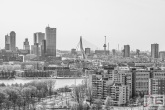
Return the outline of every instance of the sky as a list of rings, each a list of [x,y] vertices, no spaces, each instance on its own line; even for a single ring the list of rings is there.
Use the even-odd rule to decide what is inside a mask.
[[[109,49],[118,49],[118,43],[119,45],[119,49],[123,49],[123,46],[128,44],[132,50],[140,49],[141,51],[150,50],[152,43],[158,43],[161,51],[165,50],[165,0],[0,0],[0,49],[4,48],[5,42],[5,35],[10,33],[12,31],[16,31],[16,46],[19,48],[23,48],[23,43],[26,37],[29,39],[31,46],[33,43],[33,33],[38,32],[45,32],[45,29],[48,25],[53,28],[57,28],[57,49],[64,50],[71,50],[72,48],[76,48],[81,35],[85,40],[98,47],[98,49],[103,49],[104,40],[104,36],[106,36],[109,43]]]

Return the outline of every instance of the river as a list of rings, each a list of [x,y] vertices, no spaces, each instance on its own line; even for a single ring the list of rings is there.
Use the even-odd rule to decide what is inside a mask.
[[[52,79],[51,80],[55,80],[56,81],[55,88],[56,89],[66,86],[67,86],[82,84],[83,79]],[[34,81],[50,80],[51,79],[11,79],[9,80],[0,80],[0,84],[3,83],[6,85],[17,84],[15,83],[19,84],[23,84]]]

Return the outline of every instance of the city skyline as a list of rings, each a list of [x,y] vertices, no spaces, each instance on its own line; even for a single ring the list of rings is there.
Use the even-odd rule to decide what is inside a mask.
[[[64,50],[70,50],[76,47],[79,41],[79,37],[81,36],[93,44],[98,46],[99,48],[103,50],[104,36],[107,36],[107,44],[109,41],[110,50],[118,48],[118,43],[120,46],[119,50],[123,49],[124,45],[130,45],[130,49],[134,50],[138,49],[142,51],[146,50],[150,51],[151,46],[150,45],[154,43],[159,43],[159,50],[161,51],[165,50],[165,45],[163,41],[163,37],[165,36],[165,23],[164,21],[165,17],[165,13],[162,12],[165,10],[165,2],[161,0],[156,1],[152,0],[136,1],[138,0],[130,1],[132,0],[118,1],[106,0],[102,1],[98,0],[94,1],[80,0],[74,0],[68,1],[64,0],[56,1],[49,0],[48,3],[46,0],[38,1],[40,0],[32,1],[33,0],[25,1],[18,0],[12,1],[6,0],[2,0],[0,4],[1,15],[0,28],[0,45],[1,49],[5,47],[5,35],[12,31],[16,32],[16,47],[23,48],[22,44],[25,38],[28,38],[31,46],[33,43],[33,34],[37,32],[44,32],[45,28],[49,23],[50,27],[57,28],[57,49]]]

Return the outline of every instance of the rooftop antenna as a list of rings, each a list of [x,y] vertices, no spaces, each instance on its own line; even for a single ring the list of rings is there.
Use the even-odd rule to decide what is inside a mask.
[[[105,54],[106,56],[106,35],[105,37],[105,44],[103,45]]]

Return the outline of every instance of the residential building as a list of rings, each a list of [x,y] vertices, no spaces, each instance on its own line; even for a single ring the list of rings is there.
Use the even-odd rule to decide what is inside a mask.
[[[108,96],[112,97],[111,98],[111,104],[114,105],[119,105],[126,104],[129,99],[130,95],[129,94],[129,87],[120,83],[114,83],[114,84],[108,87]]]
[[[149,79],[149,95],[153,95],[157,94],[161,95],[165,95],[165,78],[153,78]]]
[[[147,107],[160,107],[161,105],[161,107],[165,106],[165,95],[145,95],[144,98],[144,106]],[[151,109],[154,110],[160,110],[156,108],[157,109]],[[160,109],[163,110],[165,109]],[[151,110],[150,108],[149,110]]]
[[[150,71],[146,70],[133,70],[132,73],[132,94],[133,96],[142,95],[148,95],[149,80],[150,76],[151,78]]]

